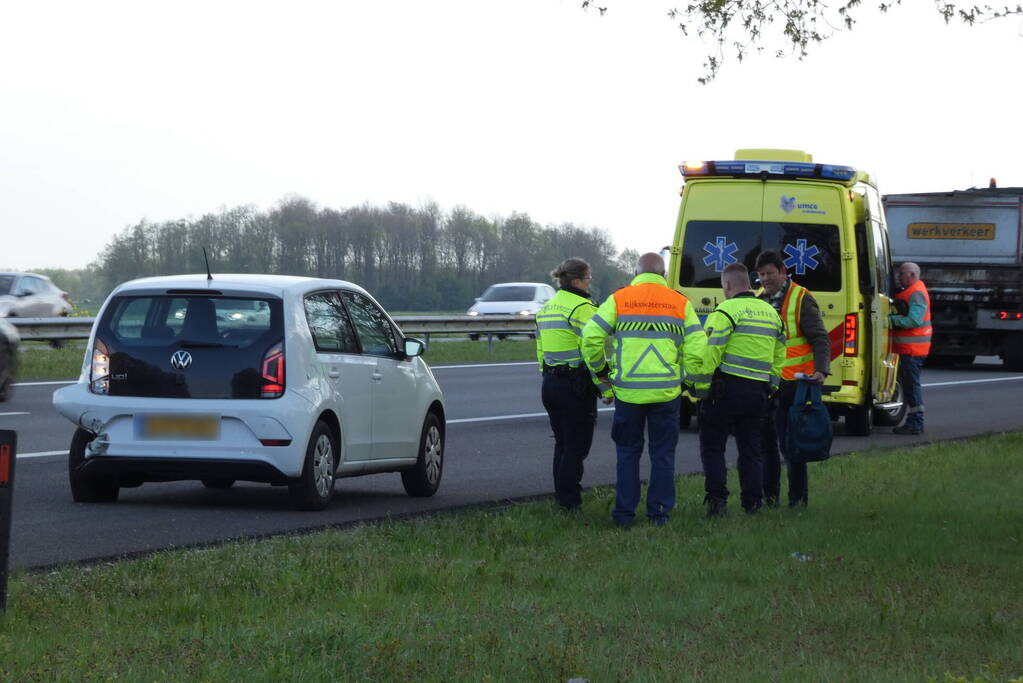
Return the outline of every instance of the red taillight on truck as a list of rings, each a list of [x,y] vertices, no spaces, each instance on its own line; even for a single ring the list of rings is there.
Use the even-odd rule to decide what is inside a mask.
[[[283,348],[283,341],[271,347],[264,355],[261,368],[262,380],[260,398],[277,398],[283,395],[286,386],[285,377],[285,360]]]
[[[843,356],[856,356],[858,349],[858,317],[856,313],[850,313],[845,316],[844,335]]]

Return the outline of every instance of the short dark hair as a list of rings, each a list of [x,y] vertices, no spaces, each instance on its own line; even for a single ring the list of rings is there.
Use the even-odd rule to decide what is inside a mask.
[[[780,252],[775,249],[769,249],[761,252],[756,259],[755,269],[759,271],[763,267],[769,265],[773,265],[780,271],[786,270],[785,264]]]

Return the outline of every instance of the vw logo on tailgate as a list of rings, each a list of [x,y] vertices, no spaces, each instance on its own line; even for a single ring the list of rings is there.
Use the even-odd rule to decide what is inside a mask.
[[[192,362],[192,358],[191,354],[183,350],[178,350],[172,356],[170,362],[173,367],[180,370],[188,368]]]

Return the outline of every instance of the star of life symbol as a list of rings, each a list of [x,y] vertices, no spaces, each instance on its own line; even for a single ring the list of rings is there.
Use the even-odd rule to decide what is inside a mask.
[[[814,245],[807,246],[807,239],[797,239],[795,247],[791,244],[786,244],[783,250],[784,254],[788,257],[784,261],[785,268],[791,270],[794,268],[795,274],[802,275],[806,273],[807,268],[815,270],[819,264],[815,257],[820,253],[818,248]]]
[[[713,265],[715,272],[721,273],[727,265],[737,262],[738,258],[733,255],[739,250],[735,242],[727,242],[726,236],[716,236],[714,243],[706,242],[703,248],[708,255],[703,260],[704,265],[709,266]]]

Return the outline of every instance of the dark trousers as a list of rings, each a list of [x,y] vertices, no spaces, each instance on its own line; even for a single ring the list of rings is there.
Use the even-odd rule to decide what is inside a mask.
[[[908,411],[904,426],[915,428],[924,429],[924,408],[921,381],[921,372],[925,356],[912,356],[904,354],[900,356],[898,373],[903,392],[904,399],[908,407]]]
[[[705,490],[708,497],[724,501],[728,496],[725,450],[729,433],[735,437],[738,454],[737,466],[740,483],[742,507],[750,512],[756,510],[762,502],[763,488],[762,433],[766,408],[768,383],[720,373],[720,378],[716,378],[711,397],[702,401],[700,409],[700,452],[705,478]]]
[[[553,464],[553,477],[557,502],[563,507],[573,508],[581,505],[581,482],[584,470],[583,463],[590,450],[596,419],[596,399],[594,392],[576,378],[568,375],[556,375],[544,373],[542,388],[542,402],[548,414],[555,441]]]
[[[787,428],[787,421],[789,410],[794,402],[795,390],[795,382],[783,382],[781,389],[775,396],[769,399],[767,415],[764,424],[763,452],[764,456],[764,473],[763,494],[766,499],[775,500],[780,499],[780,480],[781,456],[785,456],[788,484],[788,498],[790,505],[800,503],[806,504],[808,500],[808,481],[807,466],[806,462],[791,463],[784,451]]]
[[[612,514],[613,520],[621,526],[632,523],[640,498],[640,460],[644,447],[644,427],[649,435],[649,453],[651,464],[646,511],[648,518],[655,523],[662,523],[667,520],[675,504],[675,452],[678,440],[680,397],[668,402],[645,404],[629,403],[616,398],[612,432],[612,437],[616,444],[617,462],[616,504]]]

